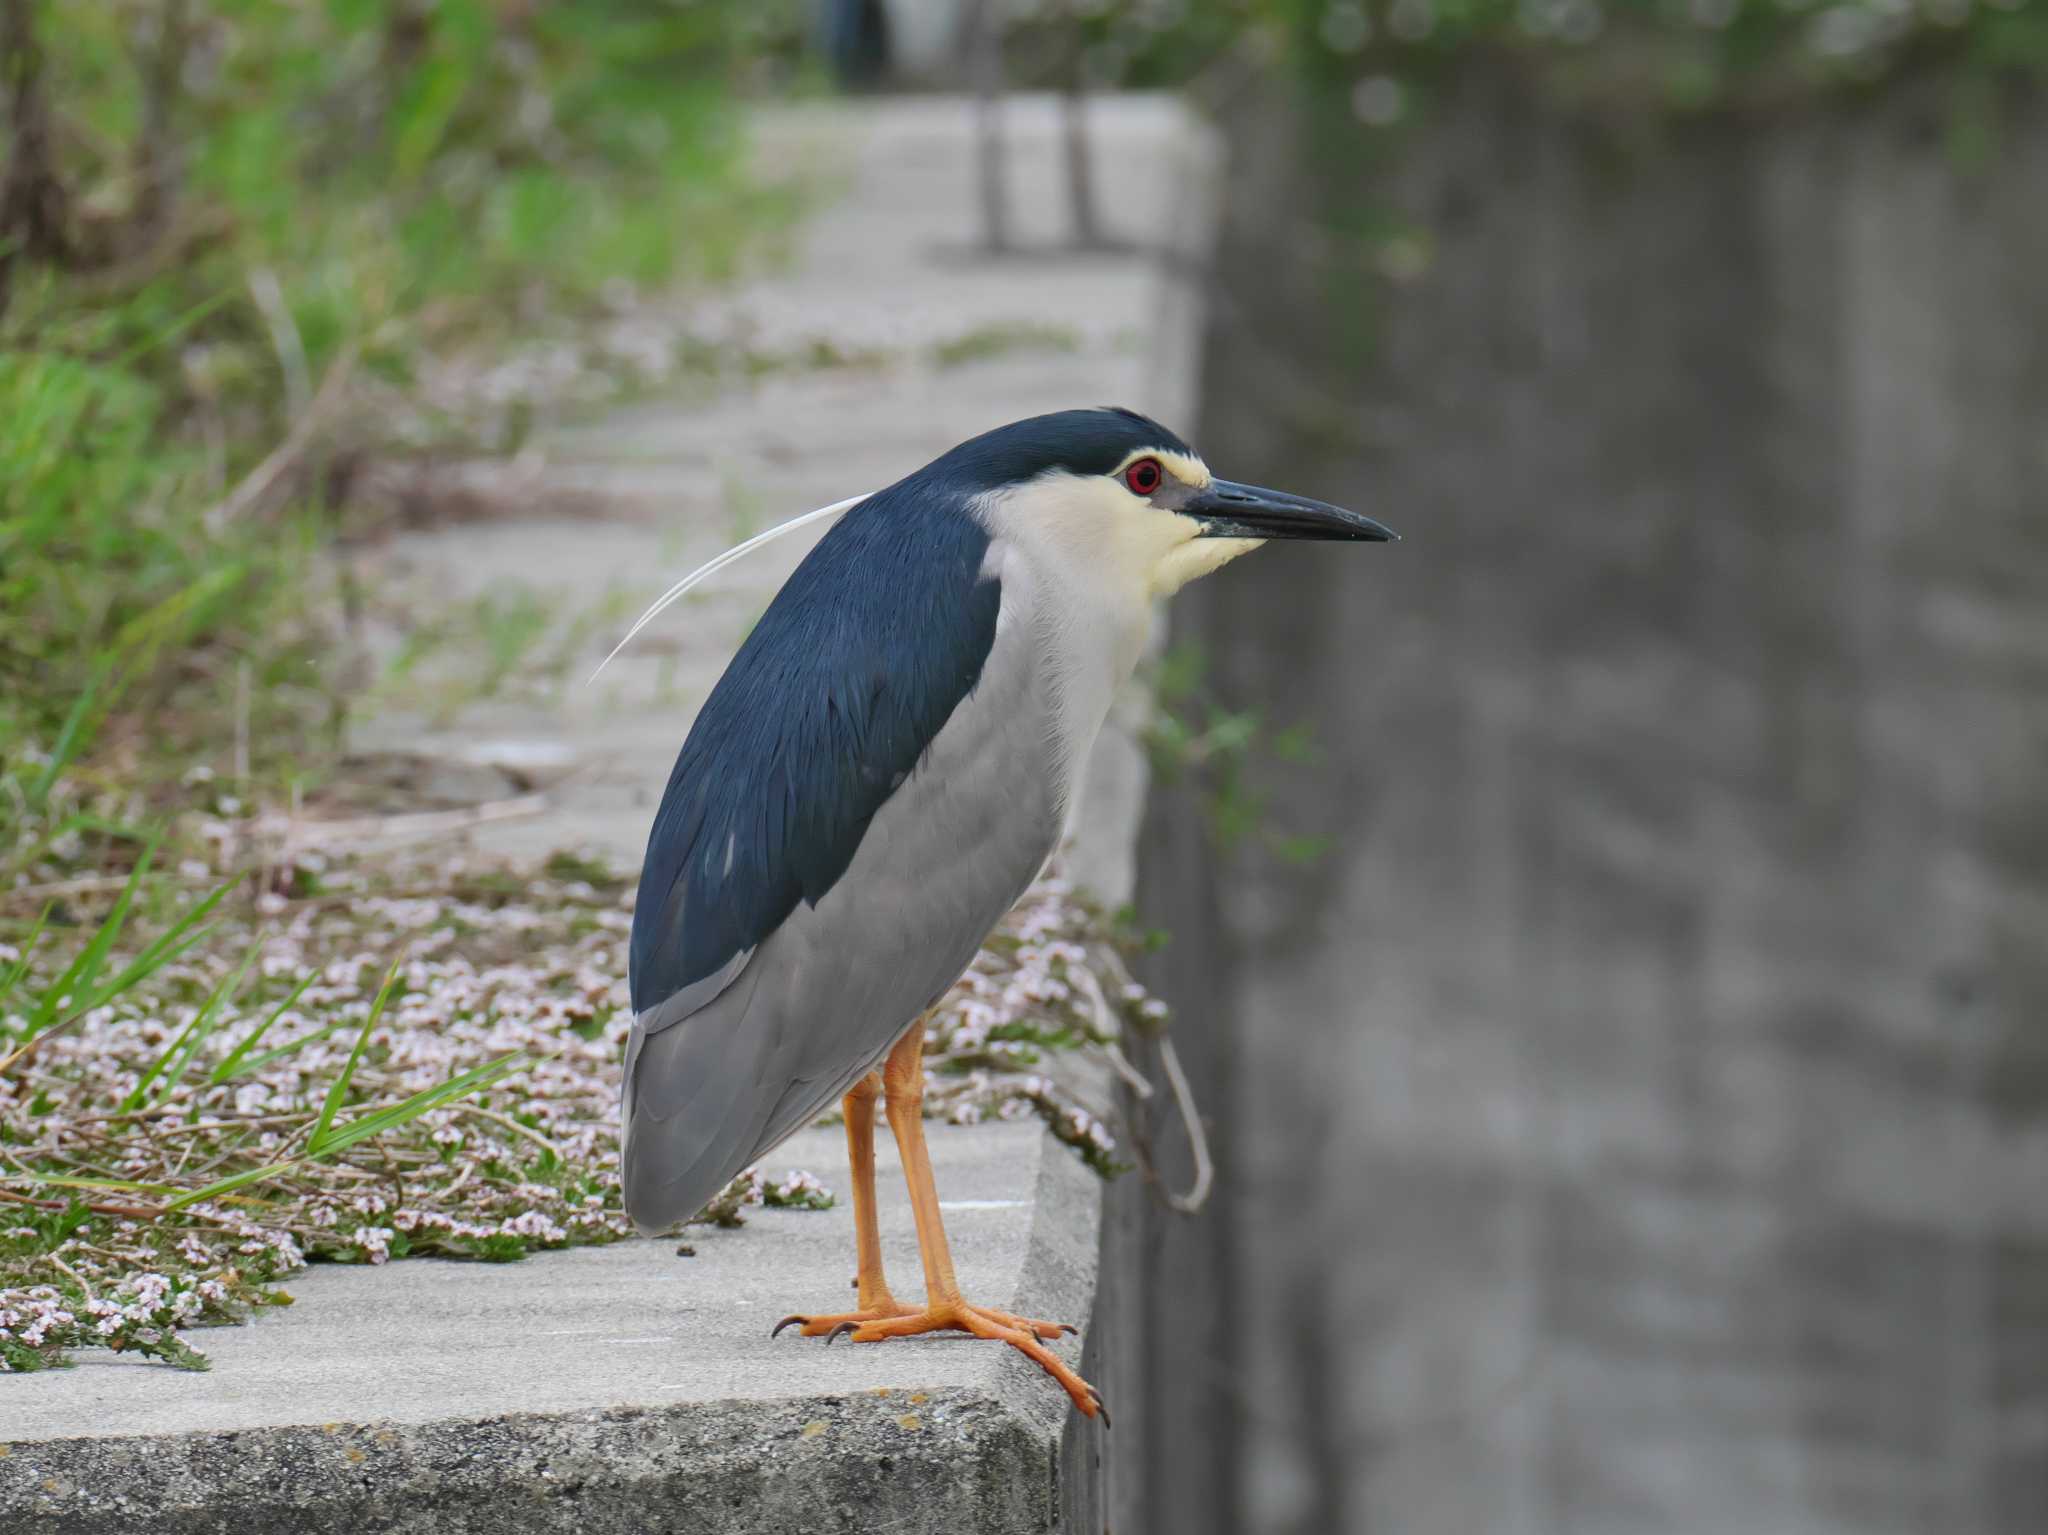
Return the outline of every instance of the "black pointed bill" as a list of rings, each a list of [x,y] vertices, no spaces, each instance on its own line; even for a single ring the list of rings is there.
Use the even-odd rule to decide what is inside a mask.
[[[1372,518],[1312,499],[1224,480],[1215,480],[1177,510],[1204,523],[1200,537],[1275,540],[1355,541],[1396,542],[1400,536]]]

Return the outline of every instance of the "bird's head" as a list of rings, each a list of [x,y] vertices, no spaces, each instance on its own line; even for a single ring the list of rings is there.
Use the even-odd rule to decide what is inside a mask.
[[[1141,582],[1149,595],[1166,595],[1270,540],[1389,542],[1399,536],[1369,517],[1312,499],[1217,478],[1189,445],[1163,426],[1130,410],[1103,408],[1060,412],[1019,421],[965,442],[934,463],[929,470],[980,496],[990,518],[1013,536],[1056,549],[1075,560]]]

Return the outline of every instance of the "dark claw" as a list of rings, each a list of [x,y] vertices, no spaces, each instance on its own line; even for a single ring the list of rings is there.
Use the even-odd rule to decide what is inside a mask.
[[[801,1315],[792,1315],[784,1318],[771,1330],[771,1339],[779,1335],[781,1331],[791,1325],[807,1323],[808,1318]]]
[[[842,1336],[856,1331],[861,1324],[853,1321],[847,1321],[839,1324],[826,1335],[826,1342],[828,1346]]]
[[[1100,1392],[1091,1387],[1091,1397],[1106,1431],[1112,1426],[1109,1410]]]
[[[1080,1336],[1080,1329],[1072,1324],[1059,1324],[1061,1331],[1065,1334],[1075,1336]]]

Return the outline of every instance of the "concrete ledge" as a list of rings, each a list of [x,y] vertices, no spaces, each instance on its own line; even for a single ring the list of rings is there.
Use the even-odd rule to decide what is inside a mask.
[[[381,1271],[323,1267],[291,1287],[301,1304],[245,1327],[199,1334],[217,1367],[203,1376],[111,1357],[9,1382],[0,1396],[0,1522],[10,1534],[121,1532],[579,1531],[774,1532],[1040,1532],[1058,1527],[1065,1395],[1013,1350],[962,1338],[857,1346],[767,1335],[786,1311],[850,1304],[851,1207],[826,1212],[760,1211],[739,1231],[691,1231],[692,1259],[662,1240],[552,1254],[503,1267],[412,1260]],[[1085,1324],[1093,1299],[1100,1186],[1092,1173],[1033,1124],[933,1129],[933,1148],[964,1289],[985,1303]],[[920,1292],[908,1205],[885,1141],[880,1180],[886,1256],[899,1294]],[[781,1155],[844,1189],[843,1139],[830,1130],[804,1132]]]

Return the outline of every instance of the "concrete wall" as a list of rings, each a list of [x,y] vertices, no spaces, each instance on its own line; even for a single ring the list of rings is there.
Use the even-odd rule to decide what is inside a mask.
[[[2048,427],[2048,120],[2013,121],[1988,167],[1965,173],[1943,151],[1937,94],[1902,93],[1871,115],[1708,123],[1633,147],[1566,122],[1499,78],[1470,80],[1391,156],[1278,109],[1233,112],[1234,161],[1199,432],[1220,471],[1347,501],[1409,535],[1398,549],[1266,552],[1182,598],[1176,633],[1203,643],[1224,696],[1318,726],[1320,759],[1262,773],[1277,829],[1333,839],[1312,867],[1208,846],[1187,795],[1158,798],[1144,876],[1148,916],[1176,931],[1164,978],[1219,1132],[1223,1208],[1201,1229],[1151,1222],[1149,1524],[1151,1531],[1858,1535],[2038,1531],[2048,1526]],[[1392,206],[1428,233],[1374,276],[1331,227]]]

